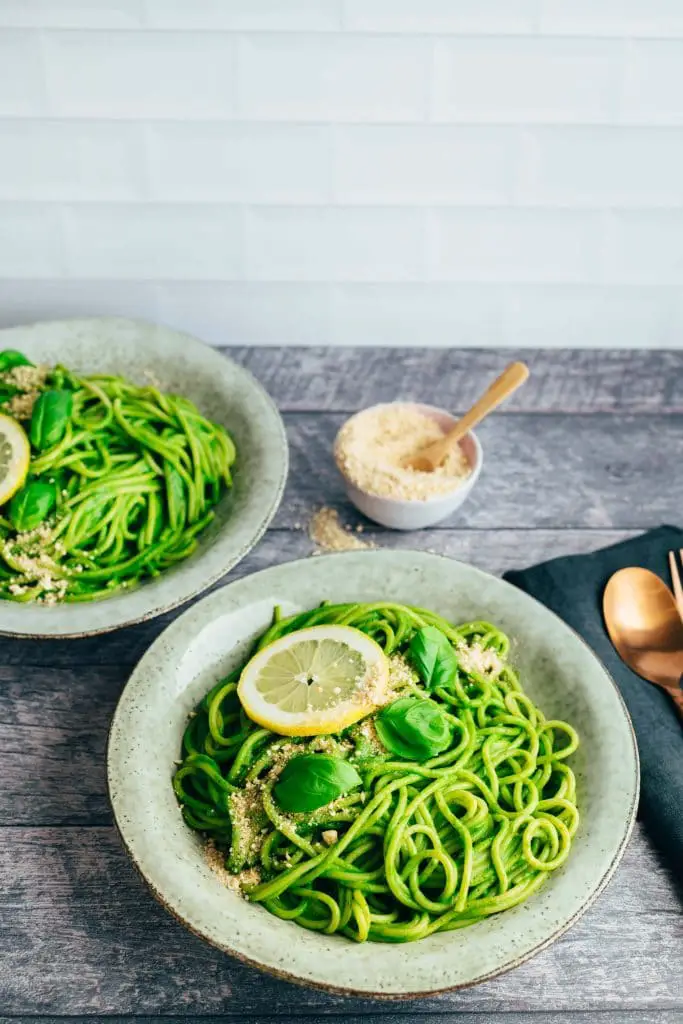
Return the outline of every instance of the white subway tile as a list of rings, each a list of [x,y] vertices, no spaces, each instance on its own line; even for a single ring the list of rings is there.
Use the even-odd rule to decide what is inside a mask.
[[[340,0],[282,0],[190,0],[144,0],[148,24],[153,27],[170,28],[206,28],[210,29],[283,31],[300,30],[321,31],[338,29],[341,21]]]
[[[46,102],[44,81],[41,64],[38,33],[7,30],[0,33],[0,116],[35,116],[44,112]]]
[[[425,219],[419,211],[406,209],[312,208],[287,209],[253,207],[246,213],[247,279],[277,281],[375,281],[408,280],[422,277],[425,265]]]
[[[65,270],[58,212],[56,208],[32,204],[13,203],[0,205],[0,278],[19,278],[60,277]]]
[[[683,285],[683,211],[666,210],[662,211],[619,211],[610,215],[607,252],[605,259],[605,279],[607,283],[639,285]]]
[[[142,0],[1,0],[0,5],[0,25],[8,25],[44,28],[82,28],[93,27],[117,29],[135,27],[142,24]]]
[[[69,206],[65,211],[66,247],[69,275],[86,278],[149,280],[160,279],[206,279],[239,278],[242,264],[243,245],[241,216],[238,210],[226,207],[126,204]]]
[[[527,204],[631,206],[635,205],[651,207],[676,206],[683,204],[683,133],[677,128],[654,128],[549,126],[528,129],[521,167],[518,200]]]
[[[515,122],[521,120],[533,122],[604,121],[614,117],[622,73],[623,45],[618,41],[573,39],[521,38],[511,36],[506,38],[440,39],[436,44],[433,116],[440,121]]]
[[[182,282],[171,286],[160,284],[160,320],[174,327],[189,330],[211,344],[220,345],[252,344],[257,345],[303,345],[327,344],[330,340],[330,286],[313,284],[205,283]]]
[[[441,32],[464,33],[492,32],[498,34],[531,31],[536,27],[537,0],[440,0],[344,0],[344,23],[346,28],[359,31],[386,32]]]
[[[241,117],[263,119],[381,121],[422,120],[426,114],[431,68],[431,45],[429,40],[418,38],[305,35],[293,37],[284,34],[280,36],[251,36],[242,39],[239,54],[239,104]]]
[[[144,171],[139,126],[119,123],[34,120],[3,120],[0,124],[0,199],[69,200],[75,201],[137,199],[145,194]]]
[[[231,115],[234,107],[236,38],[228,34],[129,32],[48,32],[45,37],[45,55],[48,85],[54,112],[62,116],[84,117],[207,119]]]
[[[438,203],[501,203],[510,199],[514,165],[516,135],[512,129],[474,126],[380,126],[338,126],[335,131],[335,193],[340,202],[385,204],[412,203],[423,205]]]
[[[384,284],[352,284],[336,286],[333,300],[332,335],[333,343],[341,345],[388,345],[424,347],[428,346],[451,347],[486,345],[494,346],[500,343],[502,289],[495,286],[412,283],[398,285]]]
[[[540,31],[574,34],[626,36],[662,36],[679,35],[683,33],[683,6],[679,0],[540,0]]]
[[[506,289],[503,317],[503,338],[506,345],[551,348],[640,348],[681,345],[681,338],[675,339],[672,329],[676,290],[663,288],[637,289],[622,287],[566,286],[529,287],[515,286]]]
[[[630,122],[679,125],[683,123],[683,41],[652,41],[635,41],[629,46],[623,95],[622,120]]]
[[[97,315],[116,315],[141,318],[156,322],[161,321],[156,287],[154,283],[131,281],[94,281],[74,279],[56,280],[0,280],[0,327],[45,320]]]
[[[324,202],[331,197],[332,161],[331,135],[327,128],[313,125],[164,123],[158,122],[149,129],[150,172],[152,193],[155,198],[201,202],[216,200],[248,201],[257,203]]]
[[[431,260],[431,276],[437,280],[511,282],[581,282],[591,280],[598,271],[602,237],[600,215],[572,211],[516,210],[502,208],[489,210],[435,210],[432,215]]]

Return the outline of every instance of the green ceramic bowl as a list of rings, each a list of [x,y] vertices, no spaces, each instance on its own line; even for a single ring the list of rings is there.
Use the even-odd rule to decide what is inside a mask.
[[[186,926],[226,952],[284,978],[333,991],[385,998],[416,996],[481,982],[517,965],[556,939],[591,905],[616,869],[634,823],[639,784],[637,749],[627,712],[611,678],[583,641],[547,609],[508,584],[475,569],[439,556],[403,551],[370,551],[331,555],[282,565],[239,581],[206,598],[171,624],[144,656],[124,691],[113,720],[108,751],[108,780],[115,819],[129,853],[159,900]],[[546,886],[522,905],[467,928],[405,945],[355,944],[342,937],[312,933],[274,917],[225,888],[207,866],[198,837],[183,823],[170,783],[188,713],[209,688],[244,659],[255,637],[269,624],[274,604],[286,612],[314,607],[323,599],[343,602],[393,600],[431,608],[454,621],[488,618],[513,637],[513,660],[531,697],[549,717],[566,719],[578,729],[582,744],[573,758],[582,821],[567,864],[551,876]]]
[[[28,636],[80,636],[107,631],[151,618],[187,601],[213,584],[250,551],[263,534],[279,504],[287,475],[288,452],[283,423],[275,406],[260,384],[244,368],[187,334],[141,322],[117,318],[94,318],[40,323],[0,331],[0,349],[13,348],[22,351],[35,362],[62,363],[80,372],[120,374],[139,384],[155,382],[194,401],[203,414],[223,424],[233,435],[238,451],[233,487],[218,504],[214,521],[201,536],[199,549],[193,556],[131,592],[89,603],[66,604],[49,607],[0,600],[0,633]]]

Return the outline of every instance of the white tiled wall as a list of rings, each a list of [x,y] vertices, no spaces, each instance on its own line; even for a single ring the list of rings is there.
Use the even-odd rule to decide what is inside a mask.
[[[0,0],[0,324],[98,312],[143,316],[189,329],[215,343],[641,346],[683,346],[683,0]]]

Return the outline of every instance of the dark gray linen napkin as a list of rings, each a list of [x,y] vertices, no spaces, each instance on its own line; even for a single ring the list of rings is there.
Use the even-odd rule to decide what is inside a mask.
[[[670,549],[683,547],[683,530],[672,526],[662,526],[640,536],[590,554],[561,557],[523,570],[507,572],[503,577],[551,609],[581,635],[602,661],[616,682],[630,713],[637,739],[641,764],[641,793],[639,814],[655,843],[663,853],[678,876],[683,878],[683,728],[674,704],[662,690],[637,676],[623,663],[610,642],[602,616],[602,594],[609,577],[620,568],[636,565],[652,570],[669,584],[667,556]]]

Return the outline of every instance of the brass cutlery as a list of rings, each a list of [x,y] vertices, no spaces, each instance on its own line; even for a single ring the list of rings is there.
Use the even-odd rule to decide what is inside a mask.
[[[683,673],[683,623],[676,599],[664,582],[654,573],[643,568],[629,567],[619,571],[610,578],[603,594],[603,613],[608,633],[615,648],[624,662],[644,679],[664,689],[674,702],[679,712],[683,717],[683,691],[681,684]]]

